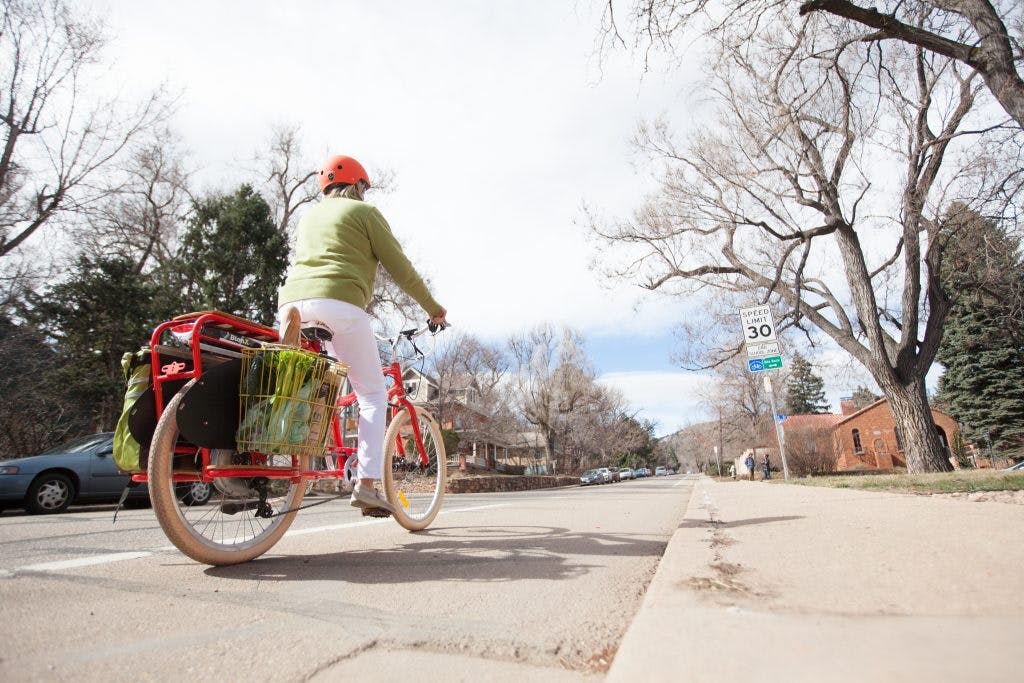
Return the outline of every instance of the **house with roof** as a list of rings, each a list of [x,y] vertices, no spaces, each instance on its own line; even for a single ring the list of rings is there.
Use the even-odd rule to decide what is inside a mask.
[[[471,378],[451,378],[443,389],[439,380],[415,368],[408,368],[402,376],[406,393],[413,402],[429,406],[441,423],[442,429],[453,431],[460,436],[457,452],[447,454],[449,465],[466,469],[495,470],[501,472],[535,474],[550,473],[555,467],[544,455],[543,443],[535,432],[523,432],[493,424]],[[441,406],[442,393],[445,399]]]
[[[851,400],[843,399],[840,403],[841,414],[796,415],[787,417],[782,423],[788,450],[790,442],[807,444],[822,451],[822,456],[830,459],[836,471],[860,469],[889,469],[906,467],[905,444],[887,400],[883,398],[858,410]],[[952,437],[959,429],[955,420],[941,411],[933,408],[931,413],[947,458],[954,460],[950,447]]]

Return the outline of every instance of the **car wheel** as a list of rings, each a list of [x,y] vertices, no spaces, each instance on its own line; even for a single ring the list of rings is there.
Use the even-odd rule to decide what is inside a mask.
[[[196,481],[185,486],[181,499],[182,503],[189,506],[196,505],[204,505],[209,501],[213,493],[213,488],[212,484]]]
[[[29,487],[25,501],[26,510],[33,514],[47,514],[58,513],[66,510],[73,500],[75,495],[75,489],[72,480],[65,475],[58,473],[45,473],[35,479]]]

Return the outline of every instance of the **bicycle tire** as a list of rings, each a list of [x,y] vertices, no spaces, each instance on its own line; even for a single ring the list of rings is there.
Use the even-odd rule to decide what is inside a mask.
[[[429,412],[417,407],[415,411],[427,457],[427,466],[420,465],[419,455],[415,447],[405,449],[407,455],[413,456],[413,462],[399,455],[398,443],[412,441],[412,418],[409,410],[402,410],[394,417],[385,434],[385,447],[383,488],[387,499],[396,510],[395,519],[403,527],[411,531],[423,530],[430,525],[440,510],[445,494],[447,466],[445,450],[441,430],[437,422]]]
[[[296,511],[268,519],[259,517],[241,501],[247,498],[239,490],[249,488],[241,479],[228,479],[234,487],[217,487],[208,502],[201,507],[188,505],[179,495],[173,478],[174,450],[179,434],[176,417],[177,409],[195,380],[191,380],[179,391],[166,406],[157,425],[151,442],[148,470],[148,482],[152,506],[162,529],[170,541],[183,553],[196,561],[215,566],[238,564],[249,561],[263,554],[277,543],[291,525]],[[305,484],[281,479],[271,481],[273,498],[267,500],[277,512],[298,507],[305,492]],[[235,461],[251,460],[249,455],[236,453],[232,456]],[[292,456],[286,456],[290,467]],[[305,468],[304,457],[299,467]],[[249,505],[253,496],[248,495]]]

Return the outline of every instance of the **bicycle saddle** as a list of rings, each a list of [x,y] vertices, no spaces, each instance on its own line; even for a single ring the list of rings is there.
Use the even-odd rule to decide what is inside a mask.
[[[303,337],[310,340],[315,340],[323,342],[330,342],[333,338],[333,332],[325,327],[317,326],[310,326],[308,327],[304,327],[300,330]]]

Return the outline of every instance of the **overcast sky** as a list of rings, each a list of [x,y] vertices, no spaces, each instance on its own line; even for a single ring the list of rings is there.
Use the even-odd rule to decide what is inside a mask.
[[[341,1],[250,2],[180,0],[170,4],[109,0],[87,3],[105,15],[112,41],[113,71],[125,92],[142,92],[162,81],[183,93],[174,123],[206,188],[223,190],[238,184],[237,164],[251,158],[275,124],[300,125],[302,144],[316,164],[328,153],[344,153],[395,174],[395,191],[368,199],[378,204],[416,265],[432,280],[435,295],[460,329],[494,341],[544,321],[580,329],[603,382],[618,387],[662,435],[701,417],[695,389],[704,380],[671,364],[672,326],[685,316],[700,314],[693,302],[664,300],[624,283],[606,282],[588,267],[592,256],[586,237],[583,204],[610,216],[628,216],[652,185],[650,171],[632,153],[629,140],[638,121],[667,113],[681,130],[692,123],[700,100],[698,57],[676,70],[644,74],[638,59],[622,51],[597,58],[600,3],[546,0],[376,3]]]

